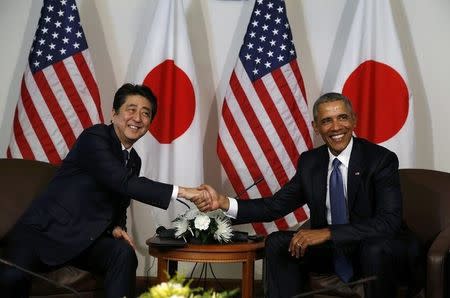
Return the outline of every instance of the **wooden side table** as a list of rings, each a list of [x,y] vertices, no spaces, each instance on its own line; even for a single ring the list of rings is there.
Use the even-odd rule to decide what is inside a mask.
[[[164,271],[168,271],[168,265],[169,261],[197,262],[204,263],[242,263],[242,275],[241,292],[243,298],[249,298],[253,297],[254,267],[255,260],[262,259],[264,254],[264,241],[256,242],[251,241],[227,244],[188,244],[184,247],[174,248],[151,245],[155,237],[146,240],[146,242],[149,247],[149,254],[154,257],[158,258],[157,279],[161,282],[167,281],[167,277]]]

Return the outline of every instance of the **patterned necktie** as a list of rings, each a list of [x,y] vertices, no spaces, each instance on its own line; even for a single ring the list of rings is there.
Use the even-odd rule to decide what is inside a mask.
[[[126,167],[129,159],[129,154],[128,150],[125,149],[121,152],[123,153],[124,167]]]
[[[348,224],[348,219],[346,201],[344,193],[343,184],[342,174],[339,168],[341,163],[336,157],[332,163],[333,168],[330,177],[329,188],[330,186],[330,196],[331,216],[333,225],[344,224]],[[352,265],[349,259],[339,251],[335,251],[334,262],[334,266],[336,274],[345,282],[348,282],[353,275],[353,270]]]

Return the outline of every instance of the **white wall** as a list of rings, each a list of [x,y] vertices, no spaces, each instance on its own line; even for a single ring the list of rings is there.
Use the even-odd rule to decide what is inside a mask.
[[[417,167],[450,172],[450,157],[448,153],[450,142],[446,120],[450,111],[450,26],[450,0],[404,0],[392,2],[395,20],[400,36],[415,104],[416,139],[418,144],[416,160]],[[184,0],[189,31],[198,78],[202,111],[206,116],[203,125],[205,138],[204,147],[205,175],[207,182],[226,192],[232,193],[228,185],[223,185],[220,167],[215,151],[219,107],[244,34],[254,1]],[[92,56],[102,99],[105,121],[109,122],[114,91],[130,76],[128,68],[133,56],[133,49],[142,27],[151,18],[155,2],[148,0],[115,1],[111,0],[78,0],[78,6]],[[41,7],[41,2],[29,0],[14,1],[0,0],[0,156],[4,156],[10,137],[13,114],[18,97],[20,83]],[[310,0],[286,0],[289,17],[299,58],[300,67],[304,78],[309,102],[313,102],[321,92],[322,85],[337,27],[346,1]],[[143,257],[146,253],[144,244],[139,243],[140,265],[137,275],[144,275],[153,260]],[[233,278],[239,275],[239,266],[224,265],[218,266],[219,276]],[[132,221],[138,225],[155,227],[150,218],[137,218]],[[139,235],[134,235],[140,242],[150,235]],[[257,277],[261,270],[258,263]],[[151,274],[155,273],[154,265]]]

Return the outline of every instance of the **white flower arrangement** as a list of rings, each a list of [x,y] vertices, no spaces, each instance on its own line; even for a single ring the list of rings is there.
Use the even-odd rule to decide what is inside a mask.
[[[180,238],[184,238],[185,240],[193,238],[198,239],[200,242],[205,243],[215,241],[222,243],[230,242],[233,234],[230,219],[220,210],[205,213],[201,212],[197,209],[190,209],[184,214],[179,216],[173,221],[175,230],[175,237]]]

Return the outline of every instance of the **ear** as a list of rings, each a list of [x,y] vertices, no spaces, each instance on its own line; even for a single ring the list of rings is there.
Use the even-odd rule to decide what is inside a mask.
[[[113,109],[115,108],[112,108],[111,113],[111,123],[113,123],[113,120],[117,114],[115,110]]]
[[[312,126],[316,135],[320,134],[319,133],[319,130],[317,125],[315,121],[311,121]]]

